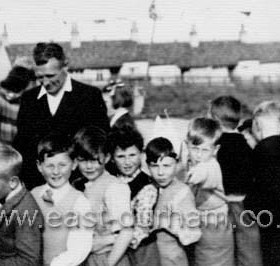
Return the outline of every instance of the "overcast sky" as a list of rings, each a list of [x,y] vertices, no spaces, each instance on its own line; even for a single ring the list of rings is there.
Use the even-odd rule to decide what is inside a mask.
[[[139,41],[149,42],[151,38],[152,21],[149,17],[149,10],[152,0],[0,0],[0,32],[2,31],[4,22],[7,25],[10,43],[21,43],[53,40],[58,41],[65,41],[70,39],[71,23],[77,23],[80,34],[82,40],[129,39],[131,26],[133,21],[137,24]],[[156,20],[154,41],[188,41],[190,28],[195,24],[200,40],[237,40],[241,23],[247,26],[249,40],[253,42],[266,41],[280,41],[280,0],[274,0],[155,0],[156,11],[160,19]],[[249,16],[244,15],[241,11],[251,11]]]

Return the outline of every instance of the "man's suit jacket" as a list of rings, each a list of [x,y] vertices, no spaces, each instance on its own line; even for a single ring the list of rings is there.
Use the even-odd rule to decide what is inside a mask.
[[[47,100],[47,94],[38,99],[37,98],[41,88],[42,87],[38,87],[26,92],[23,96],[18,117],[18,133],[15,140],[14,145],[24,157],[24,163],[22,177],[28,189],[31,189],[36,186],[44,183],[43,178],[38,177],[36,166],[37,146],[39,141],[46,135],[50,133],[62,133],[71,137],[82,127],[90,125],[95,125],[107,131],[109,128],[109,123],[104,102],[101,93],[98,88],[87,85],[71,79],[72,85],[72,92],[66,91],[54,116],[51,115]]]

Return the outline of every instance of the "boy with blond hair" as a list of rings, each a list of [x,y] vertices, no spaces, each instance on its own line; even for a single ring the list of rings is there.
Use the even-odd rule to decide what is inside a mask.
[[[249,210],[254,211],[254,215],[258,217],[258,223],[260,226],[261,246],[263,258],[263,265],[266,266],[280,265],[280,255],[279,251],[280,243],[279,227],[280,221],[280,213],[279,209],[280,203],[280,168],[279,164],[280,160],[280,101],[265,101],[256,107],[253,114],[253,121],[252,130],[258,142],[254,150],[255,181],[254,186],[255,189],[249,195],[245,201],[245,205]]]
[[[187,134],[187,145],[189,153],[189,167],[186,182],[195,190],[197,208],[200,212],[200,219],[201,223],[202,237],[195,246],[195,264],[198,266],[234,266],[234,257],[233,238],[232,229],[227,227],[228,215],[228,206],[226,197],[224,191],[222,175],[219,163],[217,162],[216,155],[220,147],[219,142],[222,132],[219,122],[208,118],[201,117],[193,119],[190,123]]]
[[[14,149],[8,145],[1,144],[0,147],[0,209],[1,213],[0,234],[0,266],[7,266],[17,265],[26,266],[34,266],[41,265],[42,261],[42,242],[43,218],[42,214],[35,200],[32,196],[26,189],[24,185],[18,177],[22,166],[22,156]]]

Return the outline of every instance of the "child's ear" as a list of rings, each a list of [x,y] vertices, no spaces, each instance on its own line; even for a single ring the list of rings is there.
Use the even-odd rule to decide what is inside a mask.
[[[110,161],[111,157],[110,153],[109,155],[108,153],[105,157],[105,164],[106,164]]]
[[[36,162],[37,168],[40,173],[42,173],[42,169],[41,162],[38,160],[36,160]]]
[[[18,186],[20,182],[19,177],[17,176],[14,176],[10,177],[8,182],[11,189],[12,190],[16,189]]]
[[[215,148],[214,152],[215,156],[216,156],[221,146],[220,144],[219,144],[215,146]]]
[[[78,163],[77,159],[74,159],[73,161],[72,170],[74,171],[77,167]]]

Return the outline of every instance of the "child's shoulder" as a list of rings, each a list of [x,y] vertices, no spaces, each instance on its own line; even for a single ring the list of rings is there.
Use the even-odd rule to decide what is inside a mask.
[[[171,186],[172,193],[192,193],[190,188],[189,185],[186,184],[182,181],[176,178],[175,178],[173,183],[172,184],[172,188]]]
[[[30,191],[26,190],[24,194],[21,198],[16,208],[18,209],[20,213],[24,213],[27,211],[31,211],[30,215],[37,215],[38,220],[41,216],[41,211],[39,206],[33,195],[32,195]]]
[[[44,190],[46,186],[45,183],[44,185],[38,186],[34,188],[29,192],[35,197],[39,194],[41,194]]]

